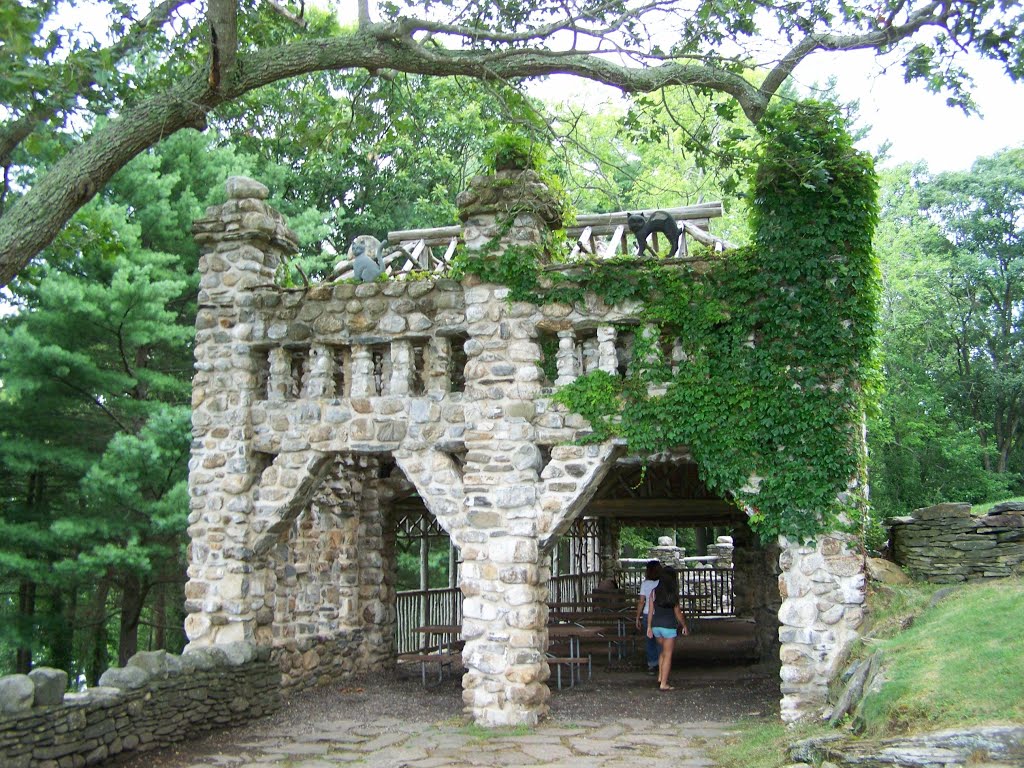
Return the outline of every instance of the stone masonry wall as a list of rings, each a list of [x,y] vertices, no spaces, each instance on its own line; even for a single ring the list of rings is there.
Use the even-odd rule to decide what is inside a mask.
[[[120,753],[160,749],[212,730],[230,728],[274,712],[280,705],[278,668],[265,652],[258,655],[254,646],[234,645],[189,652],[179,657],[161,651],[136,654],[124,668],[111,668],[101,677],[101,685],[81,693],[65,694],[67,674],[56,670],[33,670],[32,676],[16,675],[0,678],[0,764],[5,768],[75,768],[99,764]]]
[[[893,559],[908,570],[914,578],[940,583],[953,583],[988,578],[1002,578],[1021,571],[1024,566],[1024,504],[1012,503],[994,506],[986,516],[971,516],[971,505],[966,503],[946,503],[915,510],[912,516],[893,518],[888,521]]]

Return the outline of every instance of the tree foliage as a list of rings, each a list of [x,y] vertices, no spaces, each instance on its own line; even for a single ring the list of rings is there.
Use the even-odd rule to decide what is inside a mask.
[[[869,427],[874,505],[884,514],[904,514],[917,507],[948,500],[980,502],[997,498],[1018,487],[1024,466],[1020,418],[1022,402],[1021,322],[1024,287],[1021,282],[1024,226],[1024,151],[1014,148],[977,161],[971,171],[930,175],[925,167],[901,168],[884,175],[882,224],[876,241],[883,267],[882,338],[885,386],[878,412]]]
[[[316,72],[362,70],[382,78],[395,72],[499,81],[568,73],[618,87],[626,93],[651,93],[669,85],[684,85],[704,94],[724,94],[751,121],[758,122],[792,71],[813,52],[864,49],[902,53],[908,78],[921,80],[964,108],[970,108],[969,81],[958,61],[968,49],[1000,61],[1013,79],[1022,75],[1021,10],[1002,1],[944,3],[900,0],[878,2],[774,4],[763,0],[683,3],[660,0],[614,0],[596,5],[585,0],[551,3],[462,0],[383,2],[380,22],[372,19],[368,0],[359,0],[359,26],[341,29],[328,15],[268,0],[208,0],[205,10],[188,0],[162,0],[141,16],[132,2],[112,1],[109,34],[91,35],[58,15],[64,5],[13,0],[0,8],[0,27],[7,42],[0,53],[3,110],[0,114],[0,167],[4,167],[0,220],[0,284],[7,284],[129,160],[185,127],[204,128],[219,109],[232,109],[256,89]],[[756,55],[766,39],[774,42],[766,56]]]

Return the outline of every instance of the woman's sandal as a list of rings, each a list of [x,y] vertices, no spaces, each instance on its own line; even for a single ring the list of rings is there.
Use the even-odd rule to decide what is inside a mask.
[[[665,687],[659,687],[659,690],[664,692],[665,691],[670,691],[675,690],[674,686],[669,686]]]

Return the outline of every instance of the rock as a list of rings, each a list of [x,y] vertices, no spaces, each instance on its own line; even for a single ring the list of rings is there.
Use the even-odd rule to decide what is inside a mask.
[[[226,183],[227,195],[229,199],[267,199],[269,196],[269,189],[261,183],[249,178],[240,176],[232,176],[227,178]]]
[[[129,659],[126,666],[140,668],[152,677],[166,678],[170,675],[179,674],[182,670],[182,663],[180,658],[163,650],[147,652],[139,652]]]
[[[123,690],[133,690],[143,687],[148,681],[150,677],[144,670],[137,667],[113,667],[106,670],[101,676],[99,682],[100,686],[115,688]]]
[[[891,561],[880,558],[868,558],[866,562],[866,574],[874,581],[889,584],[908,584],[913,581],[900,569],[900,567]]]
[[[1001,515],[1006,512],[1024,512],[1024,502],[1016,501],[1011,501],[1009,502],[1003,502],[995,505],[988,511],[987,516],[994,516]]]
[[[929,602],[929,608],[933,608],[945,599],[959,590],[959,586],[953,586],[949,587],[945,587],[938,590],[933,594]]]
[[[33,680],[27,675],[16,674],[0,678],[0,714],[13,715],[24,713],[30,711],[33,705],[35,694],[35,686]]]
[[[68,675],[66,671],[47,667],[39,667],[30,671],[28,675],[35,687],[34,706],[57,706],[62,704],[67,687]]]
[[[948,502],[928,507],[914,510],[913,515],[918,521],[951,518],[965,518],[970,516],[971,506],[969,503],[952,503]]]
[[[842,768],[874,768],[878,766],[898,766],[902,768],[937,768],[944,765],[950,768],[968,765],[1019,766],[1024,764],[1024,725],[966,727],[875,741],[863,741],[851,739],[827,740],[823,739],[809,740],[808,754],[822,759],[821,765],[831,762]],[[793,758],[793,746],[789,756]]]

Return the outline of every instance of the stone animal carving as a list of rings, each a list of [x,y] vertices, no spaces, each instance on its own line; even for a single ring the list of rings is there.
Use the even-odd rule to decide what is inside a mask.
[[[627,213],[627,225],[629,229],[635,236],[638,248],[637,257],[643,257],[645,249],[649,251],[656,259],[658,255],[647,243],[648,236],[655,232],[662,232],[670,243],[670,249],[667,258],[671,258],[677,253],[680,232],[676,223],[672,216],[664,211],[659,210],[654,212],[647,218],[641,213]]]
[[[374,282],[378,276],[384,272],[385,266],[383,255],[386,242],[381,242],[372,236],[362,235],[354,239],[349,250],[349,256],[352,261],[353,271],[356,278],[363,282]]]

